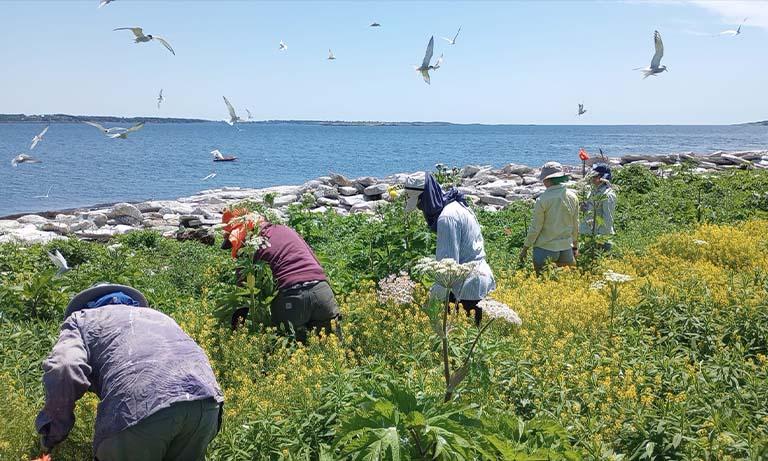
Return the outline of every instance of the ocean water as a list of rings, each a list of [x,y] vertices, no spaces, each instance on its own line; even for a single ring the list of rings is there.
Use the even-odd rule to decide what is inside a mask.
[[[53,210],[121,201],[177,198],[206,189],[228,186],[255,187],[298,184],[333,171],[353,177],[368,175],[375,176],[433,168],[437,162],[448,165],[485,164],[500,166],[512,162],[536,166],[550,160],[577,165],[580,146],[594,153],[600,146],[609,157],[629,153],[664,153],[690,151],[705,153],[721,150],[768,149],[768,127],[746,126],[490,126],[468,125],[410,126],[328,126],[281,124],[242,124],[235,128],[219,122],[192,124],[149,124],[125,140],[108,139],[91,126],[75,123],[53,123],[44,139],[32,153],[44,163],[10,166],[13,157],[28,150],[32,137],[43,129],[44,124],[26,123],[0,124],[0,216],[17,213]],[[209,151],[217,148],[225,154],[239,156],[238,162],[213,164]],[[201,178],[215,171],[218,176],[205,182]]]

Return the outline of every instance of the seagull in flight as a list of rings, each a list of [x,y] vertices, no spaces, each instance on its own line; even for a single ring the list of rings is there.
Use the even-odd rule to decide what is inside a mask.
[[[17,164],[26,163],[41,163],[41,161],[27,154],[20,154],[18,155],[12,159],[11,163],[13,167],[17,167],[19,165]]]
[[[456,40],[461,30],[461,25],[453,38],[442,37],[442,39],[446,40],[449,44],[450,45],[454,45],[456,44]]]
[[[164,39],[158,36],[154,36],[150,34],[144,35],[142,27],[124,27],[115,29],[112,31],[128,30],[132,31],[135,37],[134,43],[143,43],[148,42],[152,40],[157,40],[164,46],[175,56],[175,52],[169,43]]]
[[[161,89],[158,96],[157,101],[157,108],[160,109],[160,106],[163,101],[164,101],[163,90],[164,89]]]
[[[230,118],[227,122],[230,126],[234,126],[235,123],[240,122],[243,120],[238,116],[237,115],[234,108],[224,95],[223,98],[228,110]]]
[[[381,24],[375,21],[371,23],[369,27],[381,27]]]
[[[138,131],[144,127],[145,122],[139,122],[126,130],[122,132],[108,135],[112,139],[127,139],[127,135],[134,132]]]
[[[327,59],[330,60],[335,60],[336,58],[333,53],[331,49],[329,49],[329,54]]]
[[[56,276],[61,276],[62,274],[71,270],[65,258],[61,254],[57,248],[54,253],[48,252],[47,254],[49,258],[52,262],[58,269]]]
[[[434,45],[434,36],[432,36],[429,41],[427,47],[421,66],[415,67],[416,71],[420,72],[424,80],[427,84],[431,83],[429,72],[431,70],[435,70],[439,69],[443,62],[443,54],[438,58],[434,65],[429,65],[432,58]]]
[[[52,189],[53,185],[50,185],[48,189],[46,194],[44,195],[40,195],[33,197],[36,198],[49,198],[50,192]]]
[[[253,119],[253,117],[249,109],[247,108],[245,109],[247,113],[247,119],[249,120]]]
[[[579,104],[578,105],[578,111],[577,115],[580,116],[586,113],[588,111],[584,109],[584,105],[585,104],[581,103]]]
[[[216,177],[217,174],[214,172],[211,173],[203,178],[202,177],[202,181],[208,181],[206,180],[211,179],[215,177]]]
[[[101,0],[99,4],[98,8],[101,8],[116,0]]]
[[[288,49],[287,43],[286,45],[281,39],[279,45],[279,50],[282,51],[284,51]]]
[[[41,132],[32,139],[32,144],[31,142],[30,150],[33,150],[39,142],[43,140],[44,135],[45,135],[49,128],[49,126],[46,126]]]
[[[660,63],[664,53],[664,48],[661,36],[658,31],[654,31],[654,37],[655,53],[653,56],[650,66],[646,68],[637,68],[633,69],[642,71],[644,75],[644,79],[652,75],[656,75],[668,70],[666,66],[661,66]]]
[[[726,30],[719,33],[718,35],[723,36],[736,36],[741,34],[741,29],[744,24],[748,19],[749,18],[745,18],[736,30]]]
[[[127,131],[127,128],[117,127],[106,128],[98,123],[89,121],[82,121],[86,124],[94,127],[100,130],[103,134],[107,135],[118,132],[122,132]]]

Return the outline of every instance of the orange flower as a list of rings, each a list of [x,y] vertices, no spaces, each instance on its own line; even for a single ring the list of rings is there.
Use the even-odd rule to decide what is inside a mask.
[[[225,237],[230,241],[232,249],[232,258],[236,259],[239,250],[245,242],[249,231],[253,231],[255,224],[253,217],[247,209],[243,208],[238,208],[234,209],[229,209],[225,210],[222,216],[222,221],[225,225],[223,228]]]

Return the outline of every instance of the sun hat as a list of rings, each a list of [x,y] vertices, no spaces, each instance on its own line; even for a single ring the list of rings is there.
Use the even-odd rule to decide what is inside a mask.
[[[541,180],[558,178],[568,176],[568,173],[565,172],[562,165],[558,162],[546,162],[542,167],[539,175],[539,179]]]
[[[139,291],[129,286],[116,284],[104,283],[98,283],[82,291],[73,297],[66,309],[64,317],[65,318],[77,311],[88,308],[87,304],[110,294],[120,292],[128,296],[138,303],[138,307],[149,307],[146,297]]]
[[[404,188],[406,195],[406,199],[405,210],[406,212],[415,210],[418,205],[419,196],[424,192],[426,172],[419,172],[407,177],[404,184]]]
[[[593,165],[591,172],[592,177],[598,177],[602,179],[611,180],[612,178],[612,172],[610,166],[606,164],[601,163]]]

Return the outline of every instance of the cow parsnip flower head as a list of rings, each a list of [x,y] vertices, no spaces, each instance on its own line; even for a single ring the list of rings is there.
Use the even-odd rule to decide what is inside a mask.
[[[598,291],[604,289],[607,285],[605,280],[599,280],[594,282],[590,285],[590,289],[592,290],[596,290]]]
[[[416,283],[410,279],[407,273],[403,273],[398,274],[392,274],[379,282],[379,288],[377,294],[379,301],[384,304],[391,303],[398,305],[410,304],[414,301],[413,292]]]
[[[603,273],[604,278],[607,282],[616,283],[625,283],[633,280],[634,278],[631,276],[615,272],[611,270],[609,270]]]
[[[499,319],[518,326],[522,325],[522,321],[518,314],[507,305],[499,301],[489,298],[481,300],[478,304],[478,307],[482,309],[483,315],[490,319]]]
[[[462,264],[457,262],[451,258],[436,260],[432,257],[423,257],[414,267],[414,271],[433,277],[437,285],[448,288],[453,287],[462,283],[474,272],[477,266],[477,262],[473,262]]]

